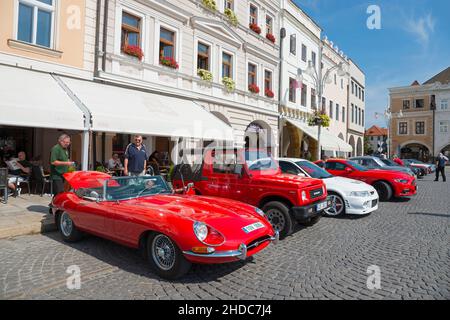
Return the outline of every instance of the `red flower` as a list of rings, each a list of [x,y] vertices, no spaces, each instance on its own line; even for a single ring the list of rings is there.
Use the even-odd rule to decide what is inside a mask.
[[[274,98],[274,94],[272,90],[268,89],[266,89],[265,92],[265,96],[269,98]]]
[[[276,39],[274,35],[270,33],[267,33],[266,36],[267,39],[273,43],[275,43]]]
[[[254,84],[250,84],[248,87],[248,90],[253,93],[257,94],[261,91],[260,90],[258,86]]]
[[[257,24],[253,23],[249,25],[249,28],[255,32],[255,33],[259,34],[261,33],[261,29]]]
[[[174,69],[178,69],[179,67],[179,65],[174,58],[170,57],[161,56],[160,59],[160,64],[166,66],[167,66]]]
[[[144,55],[142,50],[139,46],[129,45],[124,45],[122,49],[123,52],[129,55],[137,57],[141,61]]]

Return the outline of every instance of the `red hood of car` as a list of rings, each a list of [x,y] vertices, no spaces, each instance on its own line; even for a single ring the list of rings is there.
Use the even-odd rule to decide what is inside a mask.
[[[308,177],[303,177],[290,174],[278,173],[280,174],[267,175],[261,174],[253,176],[253,179],[259,182],[263,182],[268,184],[277,185],[288,185],[292,186],[296,185],[299,187],[304,188],[316,186],[323,186],[323,181],[319,179],[316,179]]]
[[[188,220],[203,222],[224,233],[229,228],[233,230],[244,227],[250,224],[264,220],[267,226],[270,226],[266,220],[261,218],[255,212],[255,208],[247,204],[232,200],[213,197],[180,195],[157,195],[122,201],[119,203],[123,210],[129,210],[145,216],[147,211],[149,215],[158,212],[162,215],[174,215]]]
[[[374,170],[370,170],[366,171],[366,173],[372,176],[383,177],[394,178],[398,179],[403,178],[412,178],[412,176],[406,173],[398,171],[389,170],[385,170],[373,169]]]

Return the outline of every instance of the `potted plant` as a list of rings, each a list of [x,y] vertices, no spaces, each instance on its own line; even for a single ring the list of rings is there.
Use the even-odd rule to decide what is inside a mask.
[[[308,125],[311,126],[319,126],[325,127],[325,128],[330,126],[330,122],[331,120],[329,116],[326,113],[322,112],[315,111],[312,115],[308,120]]]
[[[235,83],[233,79],[229,77],[223,77],[222,82],[223,84],[226,88],[228,92],[231,92],[235,90]]]
[[[269,98],[274,98],[274,92],[272,90],[268,89],[266,89],[265,92],[265,96]]]
[[[249,28],[253,31],[258,34],[261,34],[261,29],[257,24],[253,23],[249,25]]]
[[[144,55],[142,50],[139,46],[129,45],[124,45],[122,48],[122,50],[125,54],[136,57],[141,61]]]
[[[212,73],[208,70],[204,69],[198,69],[197,73],[203,81],[212,82],[213,78],[213,77]]]
[[[235,13],[235,12],[228,8],[226,8],[224,12],[224,13],[228,18],[231,24],[235,27],[239,24],[239,22],[236,14]]]
[[[217,5],[215,0],[202,0],[203,5],[207,7],[209,9],[213,11],[216,11],[217,9]]]
[[[255,84],[251,84],[248,86],[248,90],[253,93],[258,94],[260,92],[260,88]]]
[[[178,69],[179,67],[179,66],[175,59],[171,57],[167,57],[163,56],[160,59],[160,63],[161,65],[169,67],[174,69]]]
[[[270,33],[267,33],[266,36],[267,39],[273,43],[275,43],[276,39],[274,35]]]

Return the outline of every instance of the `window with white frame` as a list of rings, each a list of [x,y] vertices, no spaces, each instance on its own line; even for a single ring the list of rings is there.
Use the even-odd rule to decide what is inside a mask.
[[[198,42],[197,59],[197,69],[210,70],[210,46],[201,42]]]
[[[307,60],[307,49],[306,45],[302,44],[302,54],[301,52],[302,58],[301,56],[302,61],[306,62]]]
[[[160,38],[159,40],[160,44],[159,51],[160,59],[165,58],[170,58],[175,59],[175,46],[176,36],[175,32],[174,32],[163,27],[161,27],[160,30]]]
[[[406,122],[399,122],[399,134],[402,135],[407,135],[408,133],[408,123]]]
[[[439,129],[440,133],[445,133],[445,134],[449,132],[449,121],[439,121]]]
[[[248,65],[248,85],[257,85],[257,65],[254,64],[249,62]]]
[[[346,112],[345,114],[346,111],[344,105],[342,108],[342,122],[346,123],[344,122],[346,122],[345,118]]]
[[[53,47],[54,24],[55,4],[57,0],[20,0],[18,3],[17,36],[17,40],[49,48]]]
[[[266,34],[273,34],[273,18],[271,16],[267,15],[266,16]]]
[[[223,78],[227,77],[233,79],[233,57],[231,54],[224,52],[222,54],[222,76]]]
[[[303,84],[303,86],[301,88],[301,105],[306,108],[308,107],[307,104],[307,92],[308,88],[307,85]]]
[[[234,9],[234,0],[224,0],[224,10],[227,9],[229,9],[233,11]]]
[[[291,34],[290,37],[290,53],[294,55],[296,55],[296,34]]]
[[[251,4],[250,3],[249,16],[249,23],[250,25],[254,24],[257,25],[258,23],[258,9],[255,5]]]
[[[442,110],[448,110],[448,101],[446,98],[445,100],[441,100],[441,105],[440,103],[441,109]]]

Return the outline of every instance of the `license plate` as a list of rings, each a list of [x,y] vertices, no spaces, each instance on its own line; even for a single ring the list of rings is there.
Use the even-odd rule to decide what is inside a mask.
[[[242,228],[245,233],[249,233],[255,231],[264,227],[264,224],[260,222],[258,222],[247,226],[243,228]]]
[[[327,202],[323,202],[318,204],[317,205],[316,210],[319,211],[321,211],[327,208],[328,207],[328,203]]]

